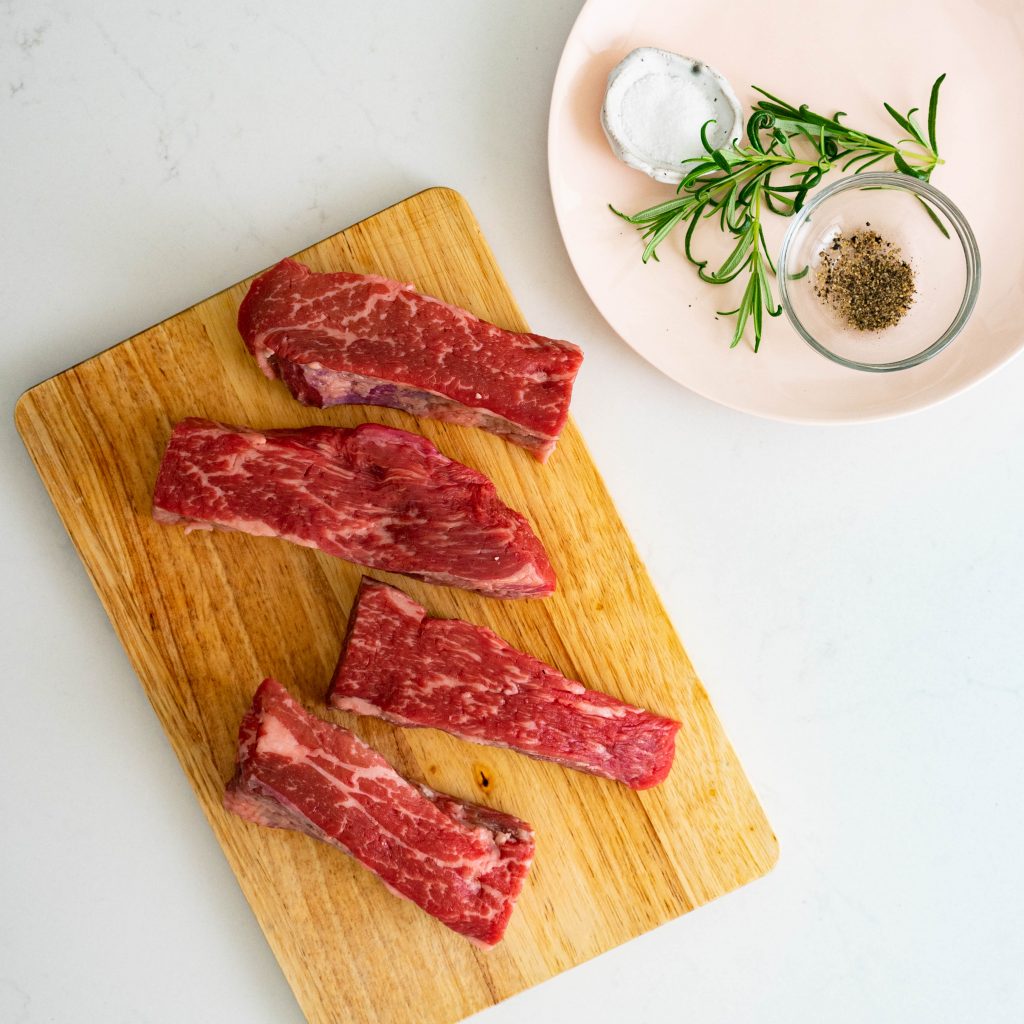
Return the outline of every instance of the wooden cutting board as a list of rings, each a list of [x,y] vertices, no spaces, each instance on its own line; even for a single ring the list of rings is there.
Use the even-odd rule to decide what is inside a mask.
[[[571,422],[548,465],[488,434],[373,407],[306,410],[260,374],[235,331],[236,310],[249,282],[243,282],[27,391],[17,405],[16,424],[232,867],[309,1021],[437,1024],[457,1020],[580,963],[768,872],[778,855],[775,838],[656,594],[577,430]],[[374,573],[402,587],[434,613],[488,625],[512,643],[588,684],[682,721],[675,767],[666,784],[643,793],[501,750],[470,745],[432,731],[408,730],[325,710],[323,700],[362,569],[278,540],[160,526],[149,515],[154,479],[173,422],[192,414],[262,428],[376,421],[424,433],[447,454],[490,475],[504,499],[531,519],[558,573],[558,594],[544,600],[502,601]],[[232,768],[237,726],[258,682],[274,674],[315,711],[354,729],[413,780],[520,815],[537,829],[537,857],[503,943],[484,954],[411,905],[390,895],[376,878],[339,852],[304,836],[249,825],[221,809],[222,788]],[[298,254],[313,269],[374,272],[397,278],[510,329],[528,329],[466,202],[454,191],[436,187],[412,197]]]

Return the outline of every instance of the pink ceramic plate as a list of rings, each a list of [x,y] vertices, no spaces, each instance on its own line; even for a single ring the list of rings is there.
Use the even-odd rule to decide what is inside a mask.
[[[1024,5],[1018,0],[900,0],[866,0],[854,6],[836,3],[765,5],[743,0],[700,4],[666,0],[588,0],[569,36],[555,81],[549,123],[549,172],[557,218],[574,267],[597,308],[628,344],[667,375],[707,398],[755,415],[802,422],[849,422],[897,416],[942,401],[984,378],[1024,347],[1024,244],[1024,194],[1019,177],[1024,161],[1024,139],[1012,110],[1024,92]],[[959,339],[929,363],[897,373],[869,374],[834,365],[806,345],[783,317],[769,322],[758,355],[746,344],[730,351],[731,319],[715,320],[715,310],[737,306],[742,281],[717,287],[702,284],[680,254],[679,237],[660,248],[661,262],[642,265],[636,230],[610,214],[607,203],[630,213],[670,197],[674,190],[622,165],[612,154],[600,128],[599,115],[607,74],[626,53],[640,45],[658,46],[706,61],[730,79],[748,115],[755,83],[792,102],[848,111],[848,123],[892,138],[897,130],[880,108],[884,99],[900,110],[926,105],[931,83],[940,72],[948,72],[939,108],[938,141],[945,163],[931,180],[961,208],[976,232],[982,259],[982,290],[972,319]],[[767,238],[776,253],[788,221],[773,217]]]

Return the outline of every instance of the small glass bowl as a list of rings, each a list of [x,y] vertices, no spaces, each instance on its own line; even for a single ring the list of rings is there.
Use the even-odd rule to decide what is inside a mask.
[[[836,363],[861,371],[886,372],[906,369],[927,361],[948,346],[964,327],[973,310],[980,286],[980,257],[974,234],[960,210],[941,192],[921,180],[897,173],[865,173],[846,177],[819,192],[793,219],[786,233],[777,264],[781,302],[792,325],[809,345]],[[855,233],[861,230],[877,232],[884,240],[898,246],[915,273],[915,297],[909,311],[896,325],[877,332],[859,330],[844,323],[815,293],[820,256],[838,235]],[[938,219],[950,236],[944,237],[934,219]]]

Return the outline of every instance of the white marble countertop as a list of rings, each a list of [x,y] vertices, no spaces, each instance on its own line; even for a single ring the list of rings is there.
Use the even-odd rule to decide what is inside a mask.
[[[1024,1017],[1024,800],[1024,597],[1023,360],[951,403],[906,419],[854,428],[805,428],[755,420],[709,404],[661,377],[633,354],[599,318],[574,277],[557,231],[547,187],[545,137],[551,80],[579,1],[328,4],[10,0],[0,1],[0,290],[3,402],[0,615],[7,659],[0,684],[0,1022],[285,1024],[301,1017],[11,424],[20,391],[263,266],[429,184],[449,184],[467,195],[530,322],[548,333],[582,340],[588,353],[575,402],[576,416],[782,843],[780,863],[769,877],[479,1016],[480,1024],[589,1022],[1018,1022]]]

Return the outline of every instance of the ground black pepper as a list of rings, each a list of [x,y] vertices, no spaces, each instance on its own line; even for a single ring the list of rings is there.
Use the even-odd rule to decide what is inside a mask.
[[[836,236],[830,245],[819,253],[820,261],[814,286],[815,294],[849,326],[861,331],[879,331],[897,324],[908,312],[914,300],[915,290],[915,277],[913,269],[899,248],[874,231],[860,231]]]

